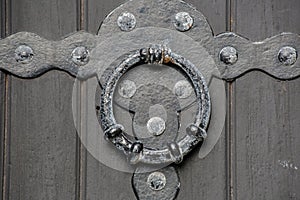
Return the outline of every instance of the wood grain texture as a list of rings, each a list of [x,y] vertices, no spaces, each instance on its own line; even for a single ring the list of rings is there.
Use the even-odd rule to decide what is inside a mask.
[[[75,199],[76,177],[76,132],[73,121],[71,106],[71,95],[73,84],[73,78],[67,74],[57,71],[52,71],[38,78],[30,80],[25,80],[16,78],[12,78],[10,89],[11,93],[10,126],[9,125],[10,141],[10,176],[9,199],[39,199]]]
[[[189,200],[202,198],[207,200],[226,199],[227,193],[226,180],[227,176],[226,169],[227,162],[226,159],[226,142],[225,131],[212,152],[206,158],[202,160],[198,158],[199,149],[192,152],[178,168],[179,174],[181,181],[181,190],[177,199],[184,200]],[[135,199],[131,183],[132,174],[117,171],[105,166],[94,158],[90,153],[82,151],[82,169],[83,181],[81,191],[82,195],[82,199]],[[205,14],[216,34],[226,31],[226,2],[218,0],[216,1],[192,1],[186,1],[193,4],[199,10]],[[87,7],[88,12],[84,14],[85,18],[86,27],[89,32],[94,33],[106,15],[113,9],[120,5],[122,1],[100,1],[93,0],[88,2]]]
[[[235,178],[234,182],[235,192],[235,199],[299,199],[299,192],[300,184],[299,171],[300,159],[299,155],[300,147],[299,145],[300,141],[299,131],[300,127],[299,120],[300,104],[299,100],[300,96],[300,79],[292,81],[278,81],[260,72],[252,72],[237,80],[235,88],[235,127],[236,129],[234,138],[235,168]]]
[[[84,146],[82,146],[81,151],[81,180],[80,199],[85,200],[119,199],[130,200],[135,199],[135,196],[131,186],[131,182],[132,174],[118,171],[110,168],[106,166],[97,160],[88,152]],[[82,26],[89,32],[93,34],[96,34],[99,27],[105,16],[109,14],[112,10],[125,1],[103,1],[91,0],[89,1],[83,1],[82,6],[83,6],[82,11],[83,22]],[[81,85],[81,94],[83,100],[86,96],[87,89],[85,84]]]
[[[4,156],[4,145],[5,123],[5,110],[6,95],[5,90],[6,82],[5,84],[6,79],[6,75],[4,73],[0,72],[0,178],[1,176],[0,183],[0,193],[2,197],[3,186],[2,188],[3,182],[3,174]],[[1,197],[0,198],[1,200]]]
[[[296,0],[283,1],[277,0],[267,0],[263,1],[259,0],[248,1],[242,0],[232,0],[232,16],[231,20],[232,30],[237,33],[253,41],[259,41],[264,39],[278,34],[284,32],[300,33],[299,18],[300,1]]]
[[[85,28],[88,32],[96,34],[102,22],[108,14],[112,11],[117,7],[123,3],[127,1],[125,0],[116,0],[112,1],[102,0],[101,1],[95,0],[84,0],[85,4],[84,4],[86,8],[82,10],[86,11],[85,12],[84,14],[84,21],[85,25],[84,26]]]
[[[38,78],[29,80],[12,77],[8,83],[9,106],[8,115],[8,125],[7,130],[9,137],[7,144],[9,148],[7,155],[9,162],[6,167],[8,171],[6,175],[7,179],[4,186],[7,190],[4,195],[5,199],[9,199],[13,200],[20,199],[24,200],[41,199],[76,199],[76,157],[77,139],[72,116],[71,103],[73,80],[68,74],[60,71],[51,71]],[[77,27],[77,9],[76,1],[62,0],[64,1],[32,0],[11,0],[11,33],[22,31],[30,31],[48,39],[59,39],[68,33],[76,31]]]
[[[68,34],[77,30],[77,0],[48,1],[50,0],[11,0],[11,24],[12,33],[14,33],[22,31],[33,32],[47,39],[51,39],[56,40]]]
[[[232,86],[233,99],[229,99],[232,103],[231,149],[232,153],[232,180],[233,194],[232,199],[270,199],[274,200],[289,199],[300,199],[299,191],[300,185],[299,170],[300,160],[298,155],[300,150],[299,145],[300,140],[299,131],[299,112],[300,106],[299,99],[300,79],[289,81],[280,81],[270,77],[262,72],[255,71],[237,79]],[[300,27],[298,22],[299,16],[300,2],[295,0],[291,1],[269,0],[265,1],[252,1],[234,0],[232,6],[232,30],[254,41],[260,40],[282,32],[289,32],[300,33]]]
[[[202,1],[196,0],[186,0],[184,1],[193,5],[207,18],[208,22],[210,25],[215,36],[216,35],[217,35],[226,31],[228,31],[226,29],[228,21],[227,16],[227,2],[223,0],[200,0]]]
[[[6,120],[5,122],[6,116],[6,102],[7,98],[6,93],[6,83],[7,75],[1,71],[0,72],[0,178],[1,176],[0,185],[0,199],[3,199],[4,187],[3,188],[4,178],[4,172],[5,168],[4,168],[5,148],[5,126]],[[8,32],[7,27],[7,22],[6,24],[7,18],[7,6],[5,1],[0,1],[0,39],[4,38]]]

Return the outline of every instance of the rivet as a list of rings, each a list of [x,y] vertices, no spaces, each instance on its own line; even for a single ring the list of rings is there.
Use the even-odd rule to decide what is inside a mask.
[[[15,58],[17,62],[20,62],[24,64],[29,63],[32,59],[34,54],[32,48],[26,45],[21,45],[17,47],[15,51]]]
[[[184,32],[184,31],[188,31],[193,25],[194,21],[192,17],[191,17],[189,13],[185,12],[180,12],[175,15],[175,20],[174,25],[177,30]]]
[[[147,128],[149,132],[155,136],[159,136],[160,135],[164,132],[166,127],[165,122],[162,118],[158,117],[152,117],[152,119],[151,117],[147,123]]]
[[[130,98],[135,94],[136,90],[136,86],[134,82],[130,80],[125,80],[121,82],[118,89],[118,93],[123,97],[126,98]]]
[[[160,172],[154,172],[150,174],[147,179],[147,183],[149,187],[153,190],[158,191],[163,189],[166,185],[166,178],[164,174]]]
[[[282,47],[279,51],[278,56],[279,61],[285,65],[293,65],[296,61],[298,56],[297,52],[295,48],[288,46],[284,46],[286,47]]]
[[[118,16],[117,23],[119,27],[122,31],[130,31],[134,29],[136,25],[136,20],[135,16],[131,13],[127,12],[122,13],[119,17]]]
[[[237,62],[238,58],[238,54],[236,49],[234,47],[228,46],[226,47],[224,47],[220,52],[219,57],[220,55],[220,60],[226,64],[231,64],[231,65]]]
[[[81,66],[87,64],[89,61],[89,52],[87,48],[83,46],[78,46],[80,47],[77,47],[73,50],[71,55],[72,59],[72,60],[76,65],[80,65]]]
[[[193,89],[189,82],[185,80],[182,80],[178,81],[175,85],[173,89],[173,93],[179,98],[183,99],[189,97],[192,93]]]

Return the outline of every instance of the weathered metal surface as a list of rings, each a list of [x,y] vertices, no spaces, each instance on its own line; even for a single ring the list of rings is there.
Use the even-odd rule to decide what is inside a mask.
[[[52,68],[58,68],[66,71],[75,76],[77,75],[79,66],[71,62],[70,54],[76,46],[84,46],[90,51],[105,38],[110,38],[112,35],[119,36],[129,31],[122,31],[120,19],[126,20],[122,23],[128,26],[127,20],[135,16],[129,32],[135,29],[154,27],[165,28],[169,30],[177,30],[173,23],[178,24],[180,20],[188,24],[189,29],[182,29],[186,35],[204,47],[214,59],[221,73],[220,77],[226,80],[231,80],[240,76],[245,73],[255,69],[264,71],[275,77],[282,79],[289,79],[294,78],[300,75],[299,59],[297,59],[297,53],[294,54],[293,61],[289,66],[281,62],[278,56],[280,49],[285,46],[291,46],[297,51],[300,47],[300,40],[299,35],[290,33],[285,33],[278,35],[260,42],[252,42],[242,37],[230,32],[214,36],[207,21],[203,15],[188,4],[180,1],[168,1],[156,0],[154,4],[144,1],[131,1],[127,2],[120,7],[116,9],[105,19],[99,32],[99,37],[84,33],[79,33],[59,42],[51,42],[43,39],[36,35],[27,33],[20,33],[9,37],[0,41],[1,49],[0,57],[1,59],[0,68],[21,77],[34,77]],[[15,49],[24,44],[28,45],[34,52],[30,62],[16,62]],[[239,58],[235,63],[228,63],[220,61],[220,52],[226,46],[234,47],[237,51]],[[91,65],[86,67],[81,67],[82,71],[81,76],[88,76],[95,72],[97,66]],[[193,20],[192,24],[187,14],[180,17],[175,17],[184,12],[189,13]],[[116,38],[109,40],[122,44],[121,39]],[[146,33],[142,38],[148,37]],[[130,11],[132,15],[126,14]],[[149,37],[148,41],[152,41]],[[125,14],[125,17],[121,17]]]
[[[143,173],[137,169],[136,173],[133,175],[132,182],[133,187],[136,195],[138,199],[157,200],[155,199],[166,200],[171,200],[176,199],[177,196],[180,189],[180,181],[176,170],[173,166],[169,166],[160,170],[152,172]]]
[[[78,32],[60,41],[53,41],[47,40],[33,33],[23,32],[19,32],[8,37],[0,41],[0,69],[2,69],[17,76],[25,78],[34,78],[52,69],[59,69],[67,72],[76,77],[79,68],[84,66],[78,62],[74,62],[75,49],[82,46],[90,50],[96,45],[95,40],[95,36],[91,34],[83,32]],[[27,50],[31,49],[30,56],[25,59],[26,55],[21,55],[24,51],[25,46]]]
[[[268,160],[267,164],[263,163],[265,154],[252,162],[261,163],[261,167],[253,168],[258,171],[271,170],[269,176],[263,176],[255,177],[255,173],[250,172],[244,176],[240,176],[240,172],[244,171],[245,169],[250,170],[251,166],[238,166],[237,177],[242,177],[231,187],[228,183],[232,181],[224,168],[226,165],[230,171],[231,168],[227,162],[232,157],[226,154],[228,147],[223,144],[227,141],[232,139],[225,138],[223,133],[222,140],[217,145],[210,155],[203,160],[198,160],[195,155],[189,158],[189,164],[181,166],[180,170],[183,183],[178,199],[197,199],[200,193],[203,199],[225,199],[226,193],[225,188],[231,188],[226,192],[229,194],[236,192],[248,199],[252,195],[257,195],[253,198],[260,198],[264,193],[275,199],[285,198],[291,186],[297,187],[290,190],[289,198],[296,198],[296,191],[298,187],[295,183],[298,179],[291,179],[286,177],[291,176],[296,177],[291,168],[283,167],[296,164],[290,160]],[[197,1],[189,0],[199,9],[209,17],[209,22],[213,22],[213,29],[218,32],[225,32],[225,21],[229,24],[231,19],[233,23],[231,26],[236,27],[235,31],[255,41],[277,34],[283,31],[289,31],[298,33],[299,27],[297,21],[299,17],[299,1],[257,1],[247,2],[238,0],[231,1],[233,5],[238,4],[237,8],[230,6],[233,12],[239,11],[237,15],[227,12],[228,16],[233,15],[233,19],[229,18],[225,20],[225,1]],[[95,199],[99,198],[108,199],[114,199],[118,198],[127,199],[133,199],[132,193],[127,184],[120,184],[127,182],[128,174],[113,171],[99,163],[88,153],[87,157],[82,152],[82,180],[80,196],[84,199]],[[19,30],[33,31],[45,37],[53,37],[65,33],[65,27],[74,26],[74,22],[61,24],[61,20],[52,20],[50,24],[58,22],[58,25],[51,25],[51,30],[47,28],[50,23],[45,23],[33,9],[30,9],[30,3],[23,1],[18,1],[14,0],[15,13],[19,13],[14,21],[14,31]],[[105,1],[101,2],[93,0],[86,5],[90,11],[88,13],[84,3],[80,8],[84,7],[82,17],[77,17],[77,21],[82,18],[87,29],[95,31],[97,26],[108,10],[117,6],[122,1]],[[297,99],[296,93],[298,82],[287,82],[291,85],[286,95],[287,100],[281,109],[290,104],[291,110],[295,109],[294,104]],[[272,181],[274,183],[269,191],[275,191],[274,188],[280,185],[280,188],[271,194],[267,192],[268,188],[260,185],[266,182],[270,182],[270,179],[275,180],[274,174],[278,173],[278,168],[270,166],[269,163],[273,163],[277,164],[285,170],[279,177],[278,182]],[[248,86],[258,82],[268,76],[253,72],[253,74],[245,84],[239,86],[240,91],[248,90]],[[261,92],[266,93],[266,97],[275,90],[271,86],[279,81],[274,79],[270,82],[261,82],[260,86],[267,86],[263,91],[257,89],[249,91],[249,95]],[[243,148],[247,146],[239,140],[243,140],[244,129],[237,132],[237,150],[241,149],[239,159],[245,159]],[[291,140],[288,138],[295,138],[294,134],[297,129],[292,123],[289,127],[294,127],[292,134],[286,134],[284,140],[280,139],[279,143]],[[61,2],[52,2],[53,9],[47,9],[53,12],[60,7]],[[245,112],[245,105],[250,102],[241,102],[239,112]],[[270,107],[270,99],[267,99],[264,105],[259,110]],[[256,150],[249,153],[249,157],[255,157],[259,148],[259,143]],[[265,125],[271,123],[278,123],[277,119],[272,118],[272,122],[264,123],[259,122],[255,123]],[[276,127],[272,130],[277,133],[287,131]],[[244,121],[247,122],[255,117],[251,114],[252,117],[243,117]],[[233,159],[233,165],[238,164],[243,164],[248,162],[240,162]],[[297,115],[295,112],[290,119],[297,119]],[[270,146],[264,145],[266,147],[273,146],[278,142],[274,140]],[[215,53],[217,58],[222,45]],[[244,93],[240,93],[237,97],[244,96],[247,98]],[[259,135],[256,140],[264,141]],[[296,150],[291,149],[290,151],[292,156]],[[274,105],[277,106],[281,104],[277,100]],[[31,6],[37,8],[39,3],[44,1],[37,1],[37,6]],[[64,12],[66,16],[71,15],[70,12]],[[283,117],[284,119],[290,115],[286,113]],[[212,173],[200,173],[204,171],[209,171]],[[75,3],[70,0],[68,5]],[[115,192],[115,188],[119,188],[118,192]],[[42,124],[45,122],[41,121],[38,123]],[[287,149],[280,151],[284,153]],[[19,187],[22,192],[22,185]],[[277,57],[279,52],[275,52]],[[60,101],[65,101],[62,97]],[[51,113],[46,114],[51,117]],[[225,181],[227,175],[228,182]],[[50,78],[48,82],[53,81]],[[58,15],[54,15],[54,19]],[[248,135],[252,135],[249,131]],[[15,195],[19,195],[16,191]]]
[[[226,33],[216,36],[216,51],[220,51],[224,46],[231,46],[236,48],[238,55],[238,59],[236,63],[231,65],[227,65],[220,61],[216,61],[219,69],[221,73],[222,78],[226,80],[231,80],[236,78],[246,73],[254,70],[258,70],[263,71],[277,78],[282,79],[290,79],[298,77],[300,74],[300,63],[299,59],[292,65],[288,66],[283,63],[282,64],[278,58],[278,55],[281,48],[285,46],[290,46],[296,49],[300,49],[300,36],[296,34],[288,33],[283,33],[279,35],[271,37],[266,39],[261,42],[251,42],[244,38],[233,33]]]
[[[177,155],[176,156],[171,152],[175,150],[181,153],[180,154],[185,155],[189,152],[203,139],[203,135],[206,135],[206,129],[209,121],[211,108],[209,95],[207,86],[204,78],[198,70],[190,61],[183,57],[174,53],[168,48],[160,46],[150,46],[152,47],[138,50],[131,54],[122,62],[114,67],[109,74],[104,77],[106,80],[103,86],[101,97],[100,111],[99,116],[102,128],[106,136],[119,150],[123,151],[125,155],[133,156],[136,158],[134,163],[139,162],[149,164],[161,164],[174,162],[178,162]],[[165,148],[157,150],[153,150],[152,147],[141,147],[138,152],[130,152],[135,148],[131,148],[135,142],[130,139],[123,127],[116,122],[113,112],[113,95],[117,84],[122,75],[131,68],[137,65],[145,64],[147,63],[154,63],[159,64],[163,67],[170,63],[180,68],[185,72],[193,86],[196,96],[197,107],[196,117],[192,123],[196,130],[192,131],[187,131],[187,135],[178,141],[178,143],[171,145],[172,149]],[[162,102],[159,95],[152,92],[154,96],[152,102],[155,104]],[[172,104],[165,107],[168,109],[175,106]],[[135,111],[135,108],[129,110]]]
[[[131,100],[129,104],[129,111],[133,113],[132,123],[133,127],[133,133],[137,139],[143,143],[145,147],[150,148],[156,150],[162,149],[166,146],[168,142],[177,140],[178,134],[178,130],[180,125],[180,121],[178,113],[180,110],[180,105],[178,100],[170,90],[166,87],[158,84],[153,83],[151,84],[146,84],[140,87],[137,93]],[[155,131],[151,134],[151,129],[159,129]],[[159,126],[156,128],[152,126]],[[161,126],[155,124],[161,124]],[[168,67],[166,66],[160,66],[163,67]],[[146,130],[144,129],[150,129],[150,130]]]

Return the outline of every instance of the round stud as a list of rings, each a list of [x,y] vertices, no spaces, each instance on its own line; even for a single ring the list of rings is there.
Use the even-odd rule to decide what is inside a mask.
[[[189,13],[185,12],[180,12],[175,15],[175,20],[174,24],[175,28],[179,31],[183,31],[182,32],[190,30],[193,25],[194,21],[192,17],[191,17]]]
[[[278,57],[279,61],[285,65],[293,65],[296,61],[298,56],[297,52],[295,48],[288,46],[286,46],[281,48],[278,54]]]
[[[147,183],[148,185],[152,190],[157,191],[162,190],[166,185],[166,178],[164,174],[160,172],[154,172],[150,174],[147,179]]]
[[[118,16],[117,23],[119,27],[122,31],[130,31],[134,29],[136,25],[136,20],[135,16],[131,13],[127,12],[122,13],[119,17]]]
[[[220,54],[220,60],[226,64],[230,64],[231,65],[236,63],[238,59],[238,55],[237,51],[234,47],[228,46],[226,47],[225,47],[221,50],[219,56]]]
[[[83,46],[79,46],[81,47],[77,47],[73,50],[71,54],[72,60],[76,65],[80,65],[81,66],[87,64],[89,61],[89,52],[87,48]]]
[[[135,95],[136,90],[136,86],[134,82],[130,80],[125,80],[121,82],[119,86],[118,92],[122,97],[126,98],[130,98]]]
[[[147,123],[147,128],[149,132],[155,136],[159,136],[160,135],[164,132],[166,127],[165,122],[162,118],[158,117],[152,117]]]
[[[15,51],[15,57],[16,61],[24,64],[29,63],[32,59],[34,54],[32,48],[26,45],[21,45],[17,47]]]
[[[191,85],[188,81],[184,80],[180,80],[182,81],[178,81],[175,85],[173,89],[173,93],[179,98],[183,99],[189,97],[192,93],[193,89]]]

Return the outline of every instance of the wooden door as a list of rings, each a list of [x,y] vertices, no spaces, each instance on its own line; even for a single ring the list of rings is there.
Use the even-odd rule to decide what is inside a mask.
[[[71,100],[74,77],[60,70],[52,70],[34,79],[19,78],[4,71],[0,72],[0,149],[1,199],[6,200],[63,200],[72,199],[85,200],[136,199],[131,184],[132,174],[116,171],[105,166],[92,157],[81,143],[77,135],[73,121]],[[300,133],[300,79],[280,80],[260,71],[251,71],[231,82],[226,82],[227,102],[227,119],[226,126],[218,142],[211,153],[203,159],[199,159],[195,152],[177,167],[181,180],[181,188],[177,199],[184,200],[262,199],[300,199]],[[58,40],[74,31],[83,30],[96,34],[101,22],[110,11],[120,5],[124,1],[94,0],[0,0],[1,39],[20,31],[34,32],[47,39]],[[300,35],[300,1],[260,0],[245,1],[241,0],[187,0],[206,16],[213,30],[215,35],[227,31],[235,32],[253,41],[259,41],[283,32],[292,32]]]

